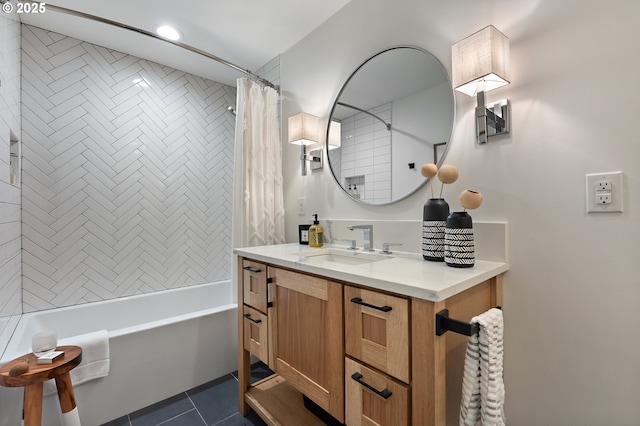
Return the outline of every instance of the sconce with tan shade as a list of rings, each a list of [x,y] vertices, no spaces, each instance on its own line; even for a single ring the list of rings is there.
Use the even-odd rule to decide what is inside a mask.
[[[301,153],[300,157],[301,163],[301,172],[302,176],[306,176],[306,161],[311,161],[310,166],[311,170],[322,169],[322,149],[311,151],[308,156],[306,153],[306,146],[319,143],[319,122],[316,116],[302,112],[288,118],[288,141],[289,143],[301,146]]]
[[[510,83],[510,55],[508,38],[491,25],[452,45],[452,75],[454,89],[471,96],[477,96],[476,124],[478,144],[486,144],[489,137],[509,132],[509,103],[506,99],[490,104],[485,104],[485,92],[492,90]]]

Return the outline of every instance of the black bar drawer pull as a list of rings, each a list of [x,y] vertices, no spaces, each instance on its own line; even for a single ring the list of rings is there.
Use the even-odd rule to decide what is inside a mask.
[[[363,375],[357,372],[350,377],[354,380],[381,397],[385,399],[388,399],[392,394],[392,392],[387,389],[386,388],[381,391],[379,391],[367,383],[362,380]]]
[[[254,323],[258,324],[262,322],[262,320],[260,319],[255,319],[251,318],[251,314],[249,313],[245,314],[244,313],[243,317],[253,322]]]
[[[247,267],[243,267],[243,269],[248,271],[252,273],[258,273],[263,272],[259,269],[254,269],[249,266],[245,266]]]
[[[269,302],[269,284],[271,284],[273,283],[273,279],[272,277],[268,277],[266,280],[266,296],[267,308],[269,308],[273,306],[273,304],[270,300]]]
[[[378,310],[385,312],[388,312],[392,310],[392,307],[388,306],[381,306],[383,307],[373,305],[363,302],[361,298],[353,298],[352,297],[351,302],[364,306]]]

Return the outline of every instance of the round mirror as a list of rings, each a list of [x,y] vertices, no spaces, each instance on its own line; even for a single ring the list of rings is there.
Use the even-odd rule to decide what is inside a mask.
[[[393,47],[376,54],[356,69],[342,87],[332,108],[327,131],[327,144],[328,160],[335,180],[347,194],[359,202],[378,205],[396,202],[412,194],[426,182],[420,171],[421,165],[425,163],[442,164],[452,132],[455,112],[453,90],[448,74],[440,62],[430,52],[414,47]]]

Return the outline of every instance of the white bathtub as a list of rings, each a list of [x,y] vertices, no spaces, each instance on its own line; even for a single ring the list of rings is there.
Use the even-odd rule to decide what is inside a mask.
[[[78,410],[83,425],[96,426],[194,387],[233,371],[237,368],[237,306],[230,281],[223,281],[148,294],[32,313],[23,315],[0,361],[1,365],[18,356],[30,352],[31,336],[42,329],[55,329],[61,339],[104,329],[108,330],[110,351],[110,375],[74,387]],[[20,424],[22,400],[22,390],[0,387],[0,426],[14,426]],[[43,404],[43,426],[60,426],[59,405],[56,395],[45,396]]]

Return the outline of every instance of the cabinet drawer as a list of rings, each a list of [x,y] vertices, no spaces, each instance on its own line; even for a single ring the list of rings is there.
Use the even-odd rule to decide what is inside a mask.
[[[243,279],[243,302],[264,313],[267,312],[268,295],[267,284],[267,266],[261,263],[245,260],[244,260],[242,265]]]
[[[347,354],[361,361],[401,380],[409,384],[409,355],[410,351],[409,342],[409,301],[402,298],[368,290],[353,287],[345,286],[345,345]]]
[[[267,315],[263,314],[255,309],[245,305],[243,308],[243,312],[244,322],[243,320],[244,349],[250,352],[266,364],[269,364],[268,339],[268,320]]]
[[[345,418],[347,426],[360,426],[389,425],[396,426],[409,425],[409,387],[392,379],[353,360],[345,358],[345,387],[346,397]]]

